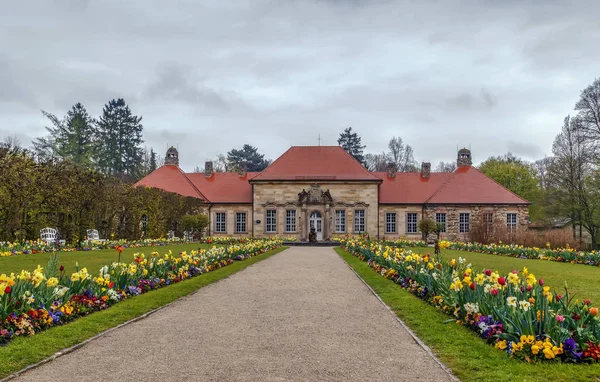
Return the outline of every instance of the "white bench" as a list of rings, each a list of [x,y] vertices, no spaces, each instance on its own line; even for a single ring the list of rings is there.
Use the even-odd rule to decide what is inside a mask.
[[[45,242],[49,244],[56,244],[57,229],[47,227],[40,230],[40,239]],[[59,245],[63,245],[65,244],[65,240],[59,240]]]
[[[103,239],[100,239],[98,231],[95,229],[88,229],[87,232],[87,240],[90,241],[98,241],[103,242],[107,240]]]

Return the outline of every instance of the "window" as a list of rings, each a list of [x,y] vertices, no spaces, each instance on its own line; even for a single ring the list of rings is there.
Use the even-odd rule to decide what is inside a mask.
[[[276,210],[267,210],[266,213],[266,221],[265,219],[266,231],[268,233],[272,233],[276,232]]]
[[[441,225],[441,229],[440,232],[446,233],[446,213],[436,213],[435,220],[436,218],[436,223],[440,224]]]
[[[386,225],[386,233],[395,233],[397,232],[396,225],[396,213],[388,213],[390,212],[386,213],[386,221],[385,219]]]
[[[215,214],[215,223],[214,232],[217,233],[225,233],[226,231],[226,213],[224,212],[218,212],[216,213]]]
[[[486,233],[489,234],[492,232],[493,226],[493,213],[488,212],[483,214],[485,229],[486,229]]]
[[[417,213],[407,213],[407,221],[406,232],[409,233],[417,233]]]
[[[246,216],[247,216],[246,212],[237,212],[236,215],[236,228],[235,232],[238,233],[243,233],[247,232],[246,227]]]
[[[341,233],[346,231],[346,211],[344,210],[336,210],[335,213],[335,232]]]
[[[513,232],[516,231],[517,225],[517,214],[515,213],[508,213],[507,216],[507,228],[509,232]]]
[[[296,230],[296,210],[286,210],[286,232],[295,232]]]
[[[365,231],[365,210],[355,210],[354,213],[354,232],[357,233],[364,233]]]
[[[459,220],[459,230],[461,233],[465,233],[469,232],[469,226],[470,214],[468,213],[460,213]]]

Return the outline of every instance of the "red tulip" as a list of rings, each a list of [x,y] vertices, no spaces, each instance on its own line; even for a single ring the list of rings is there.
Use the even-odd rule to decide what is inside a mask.
[[[10,294],[12,290],[10,286],[7,286],[5,289],[5,294]]]
[[[498,280],[498,283],[503,286],[506,285],[506,281],[504,277],[500,277]]]
[[[469,287],[470,287],[471,290],[475,290],[476,286],[475,283],[471,283]]]
[[[497,296],[498,294],[498,290],[496,289],[492,289],[490,292],[491,295],[493,296]]]
[[[559,301],[561,300],[563,296],[561,294],[557,294],[559,295],[556,295],[556,300]]]
[[[492,272],[491,269],[486,269],[485,272],[486,276],[490,276]]]
[[[65,268],[64,265],[61,265],[59,269],[61,273],[62,272],[63,272]]]
[[[539,285],[542,286],[544,285],[544,280],[543,279],[539,279]]]
[[[531,291],[532,290],[532,286],[530,285],[527,286],[527,291]]]

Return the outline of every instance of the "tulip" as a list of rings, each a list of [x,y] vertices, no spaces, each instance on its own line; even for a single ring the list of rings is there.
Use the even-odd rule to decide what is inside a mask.
[[[559,295],[556,295],[556,300],[559,301],[561,300],[563,296],[561,294],[557,294]]]
[[[503,286],[506,285],[506,281],[505,277],[501,277],[498,279],[498,283]]]
[[[5,294],[10,294],[12,290],[10,286],[7,286],[5,289]]]
[[[492,272],[491,269],[486,269],[485,271],[485,275],[488,276],[490,276]]]
[[[543,279],[539,279],[539,285],[542,286],[544,285],[544,280]]]
[[[597,316],[598,314],[598,308],[594,307],[590,308],[589,307],[589,312],[591,316]]]
[[[476,286],[475,283],[471,283],[469,286],[471,290],[475,290]]]
[[[62,272],[63,272],[65,268],[64,265],[61,265],[59,269],[61,273]]]
[[[493,296],[497,296],[498,294],[498,290],[496,289],[492,289],[490,292],[491,295]]]
[[[561,315],[557,315],[556,318],[557,321],[561,323],[564,321],[564,317]]]
[[[530,285],[527,286],[527,291],[531,291],[532,290],[532,286]]]

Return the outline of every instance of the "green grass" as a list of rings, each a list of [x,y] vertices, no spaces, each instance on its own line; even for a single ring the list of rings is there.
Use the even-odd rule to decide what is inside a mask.
[[[52,328],[30,337],[17,337],[7,345],[0,348],[0,379],[25,367],[45,359],[58,351],[75,345],[103,331],[116,326],[191,293],[209,284],[222,279],[251,265],[282,251],[286,248],[281,247],[243,261],[235,262],[230,265],[208,273],[159,289],[123,301],[107,309],[76,320],[66,325]]]
[[[447,260],[464,258],[476,268],[482,269],[489,268],[507,273],[515,269],[520,271],[525,267],[539,279],[544,279],[545,284],[551,286],[556,292],[564,294],[565,281],[567,283],[570,296],[580,300],[590,298],[593,304],[600,307],[600,268],[587,265],[565,263],[532,259],[523,259],[494,255],[454,250],[441,250],[442,257]],[[409,248],[416,253],[433,253],[432,248]]]
[[[411,294],[396,284],[373,271],[368,265],[338,247],[338,253],[375,291],[381,298],[415,333],[421,340],[427,344],[438,357],[445,364],[463,381],[545,381],[600,381],[600,365],[574,365],[555,363],[528,364],[517,360],[512,360],[504,353],[487,344],[473,332],[453,322],[444,323],[449,317]],[[399,352],[402,352],[402,344],[398,344]],[[393,339],[393,332],[389,336]]]
[[[112,248],[106,250],[65,252],[59,252],[57,253],[60,264],[64,266],[68,275],[75,270],[77,262],[81,268],[86,266],[90,274],[95,276],[101,267],[112,263],[118,260],[118,252]],[[53,254],[51,253],[41,253],[37,254],[9,256],[10,257],[0,257],[0,274],[4,273],[8,274],[12,272],[17,273],[24,269],[29,270],[35,269],[39,265],[45,267]],[[164,254],[170,250],[175,254],[185,251],[189,251],[200,248],[209,248],[208,244],[191,243],[193,244],[179,244],[155,247],[126,248],[121,255],[121,262],[132,262],[134,253],[142,253],[149,254],[154,251]]]

